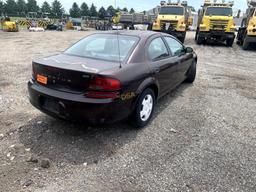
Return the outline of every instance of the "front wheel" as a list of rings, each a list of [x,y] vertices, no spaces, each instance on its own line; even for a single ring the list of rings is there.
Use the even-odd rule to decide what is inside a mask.
[[[187,79],[184,81],[188,83],[193,83],[195,81],[197,68],[196,65],[197,65],[195,60],[194,60],[188,72]]]
[[[180,38],[179,36],[179,40],[183,43],[185,42],[186,35],[186,31],[185,34],[184,32]]]
[[[235,39],[231,38],[226,40],[226,44],[228,47],[232,47],[234,42],[234,40]]]
[[[249,48],[249,44],[250,44],[246,37],[245,38],[243,42],[243,45],[242,46],[244,50],[247,50]]]
[[[198,45],[202,45],[204,41],[204,40],[198,33],[197,37],[196,42]]]
[[[140,96],[136,104],[134,112],[132,115],[132,122],[135,127],[140,128],[145,127],[150,121],[153,115],[154,110],[155,106],[155,94],[153,90],[149,88],[145,90],[144,90]]]

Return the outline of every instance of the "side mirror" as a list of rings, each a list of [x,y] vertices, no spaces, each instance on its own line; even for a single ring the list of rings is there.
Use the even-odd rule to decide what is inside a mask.
[[[186,47],[185,49],[186,53],[193,53],[194,52],[193,48],[189,47]]]

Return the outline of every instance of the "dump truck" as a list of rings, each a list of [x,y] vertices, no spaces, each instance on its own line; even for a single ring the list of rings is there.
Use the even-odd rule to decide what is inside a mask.
[[[152,29],[152,25],[156,17],[156,16],[151,14],[137,13],[130,13],[123,11],[121,11],[117,13],[116,14],[112,19],[114,25],[118,25],[125,29],[129,28],[130,29],[134,29],[136,24],[137,25],[139,24],[142,25],[147,25],[150,30]]]
[[[236,27],[233,17],[233,10],[232,8],[234,4],[234,2],[227,2],[227,3],[224,1],[218,2],[215,0],[213,2],[210,0],[205,0],[204,4],[198,13],[199,18],[198,19],[197,28],[195,38],[196,41],[199,45],[203,43],[210,42],[220,43],[220,42],[224,43],[225,42],[228,47],[232,47],[234,42],[235,37]]]
[[[6,32],[17,32],[19,31],[18,26],[16,22],[12,21],[11,20],[9,17],[5,17],[1,19],[2,30]]]
[[[152,30],[154,31],[158,31],[167,33],[177,37],[183,44],[186,36],[186,32],[189,24],[189,11],[187,3],[187,1],[181,1],[183,2],[178,1],[177,3],[173,3],[170,1],[166,3],[165,1],[161,1],[160,6],[161,4],[160,9],[157,17],[154,23],[153,24]]]
[[[247,1],[248,5],[248,8],[243,18],[241,26],[238,31],[237,39],[237,43],[241,45],[243,45],[242,46],[244,50],[248,49],[249,45],[252,43],[256,43],[256,0],[249,0]]]

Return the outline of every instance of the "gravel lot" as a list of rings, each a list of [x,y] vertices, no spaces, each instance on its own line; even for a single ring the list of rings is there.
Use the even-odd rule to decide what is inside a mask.
[[[147,127],[141,130],[135,130],[124,122],[112,125],[92,128],[81,125],[59,121],[46,116],[31,106],[28,101],[26,83],[31,75],[31,59],[61,51],[87,34],[89,32],[55,32],[33,33],[24,32],[14,33],[0,33],[0,191],[39,191],[55,192],[64,191],[100,191],[130,192],[159,191],[189,191],[193,192],[206,191],[256,191],[256,77],[256,50],[244,51],[236,45],[231,49],[221,45],[209,46],[197,46],[194,42],[194,33],[189,33],[187,38],[186,45],[192,46],[198,54],[198,75],[194,85],[183,84],[159,101],[153,122]],[[41,168],[41,162],[46,157],[46,165],[49,158],[50,168]]]

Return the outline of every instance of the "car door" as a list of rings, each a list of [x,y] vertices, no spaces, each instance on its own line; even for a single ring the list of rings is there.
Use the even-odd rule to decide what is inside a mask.
[[[175,77],[175,80],[174,80],[177,84],[182,82],[186,79],[187,75],[187,73],[192,63],[193,59],[193,54],[191,53],[186,53],[186,50],[183,44],[182,44],[177,40],[172,37],[168,36],[164,36],[164,40],[165,40],[171,53],[173,59],[177,60],[178,65],[175,68],[175,74],[172,76]]]
[[[163,95],[175,86],[173,75],[176,71],[175,66],[177,66],[178,62],[179,61],[175,58],[171,58],[170,52],[161,36],[160,36],[150,40],[147,46],[146,45],[147,49],[146,53],[149,64],[150,67],[153,73],[159,84],[159,96]]]

